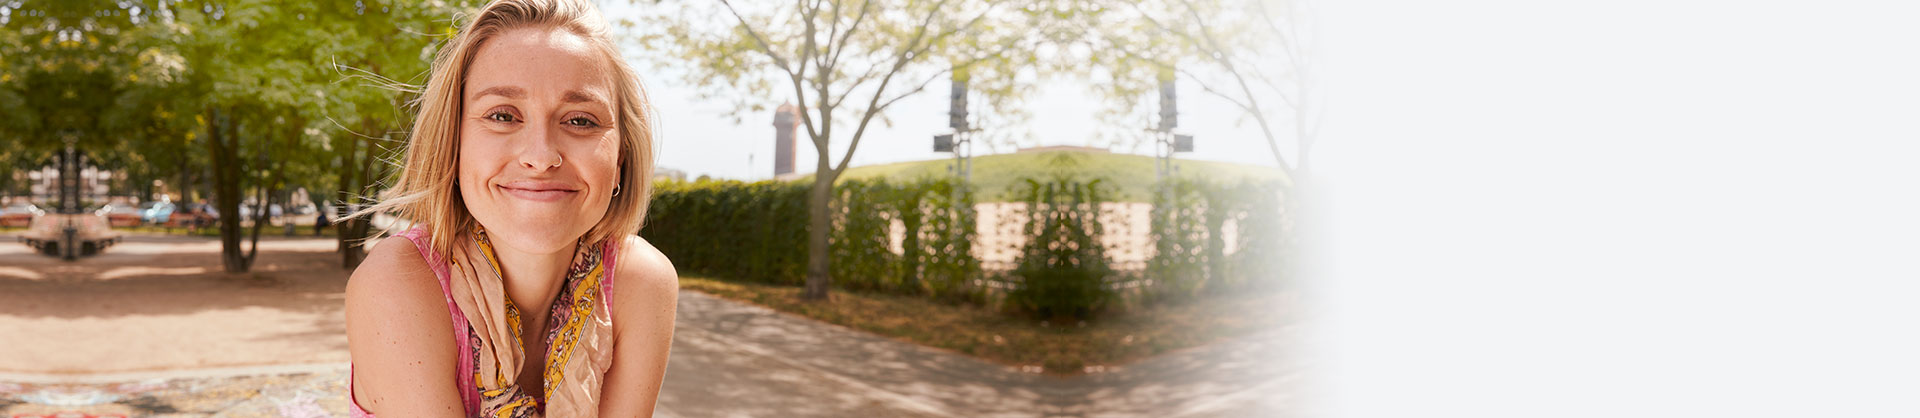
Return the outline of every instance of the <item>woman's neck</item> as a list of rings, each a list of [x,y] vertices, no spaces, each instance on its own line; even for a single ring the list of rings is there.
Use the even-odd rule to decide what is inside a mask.
[[[576,248],[570,248],[554,253],[541,253],[525,252],[506,244],[495,241],[494,250],[499,261],[507,295],[524,317],[530,315],[534,318],[544,318],[559,290],[565,273],[570,266]]]

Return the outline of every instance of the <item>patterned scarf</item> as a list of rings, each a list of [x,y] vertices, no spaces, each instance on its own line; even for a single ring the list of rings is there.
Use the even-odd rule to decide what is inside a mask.
[[[495,417],[577,417],[596,416],[603,377],[611,362],[612,332],[610,316],[602,301],[601,284],[605,270],[601,262],[604,253],[601,245],[578,245],[553,307],[545,336],[547,354],[544,369],[544,399],[536,399],[515,385],[525,360],[520,312],[504,293],[504,282],[498,258],[484,230],[476,228],[454,254],[451,269],[455,302],[471,324],[470,345],[475,363],[475,386],[480,391],[481,407],[478,416]]]

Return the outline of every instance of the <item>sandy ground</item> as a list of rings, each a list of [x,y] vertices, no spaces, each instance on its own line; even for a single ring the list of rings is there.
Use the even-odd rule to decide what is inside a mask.
[[[133,235],[100,255],[69,262],[35,254],[8,235],[0,235],[0,326],[10,342],[0,345],[0,372],[48,374],[80,374],[298,363],[341,363],[347,361],[343,308],[344,288],[348,271],[340,268],[332,239],[262,237],[260,256],[250,274],[222,273],[218,240],[200,237]]]

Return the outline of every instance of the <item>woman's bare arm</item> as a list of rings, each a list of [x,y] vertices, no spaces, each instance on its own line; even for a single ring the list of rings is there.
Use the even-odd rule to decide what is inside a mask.
[[[372,248],[367,258],[354,272],[347,285],[346,306],[346,323],[351,359],[355,368],[352,397],[367,411],[383,417],[459,417],[466,414],[454,380],[457,351],[453,337],[451,316],[437,278],[411,242],[403,238],[388,238]]]
[[[600,410],[602,417],[644,417],[652,415],[665,373],[672,339],[678,288],[678,276],[670,261],[655,248],[640,237],[629,237],[622,250],[614,284],[612,305],[615,339],[613,361],[605,379]]]

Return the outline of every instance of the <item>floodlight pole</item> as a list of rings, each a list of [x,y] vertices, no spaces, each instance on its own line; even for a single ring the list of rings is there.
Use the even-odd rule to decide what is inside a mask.
[[[1178,174],[1178,167],[1172,157],[1176,153],[1193,151],[1193,136],[1174,133],[1178,120],[1175,78],[1171,67],[1162,70],[1160,77],[1160,109],[1158,113],[1158,121],[1150,131],[1155,143],[1157,181],[1163,184]],[[1169,190],[1163,198],[1170,202],[1172,198]]]
[[[954,76],[951,81],[949,109],[949,125],[953,130],[951,147],[955,157],[954,165],[950,168],[952,173],[961,179],[963,184],[970,180],[972,148],[971,134],[973,130],[970,122],[968,81],[969,77],[965,69],[957,68],[953,72]]]
[[[969,213],[974,209],[963,203],[961,198],[971,188],[970,177],[972,167],[973,141],[972,134],[974,133],[967,104],[968,100],[967,74],[964,68],[954,68],[950,89],[948,119],[952,134],[934,135],[934,152],[952,152],[954,160],[949,166],[949,173],[959,180],[949,191],[949,203],[962,213]],[[959,234],[956,228],[952,233]]]
[[[1173,145],[1174,137],[1172,132],[1178,122],[1178,113],[1176,91],[1176,78],[1174,69],[1170,66],[1161,69],[1158,75],[1160,108],[1158,114],[1158,120],[1153,130],[1156,145],[1157,169],[1157,181],[1165,182],[1176,173],[1171,156],[1177,151]]]

